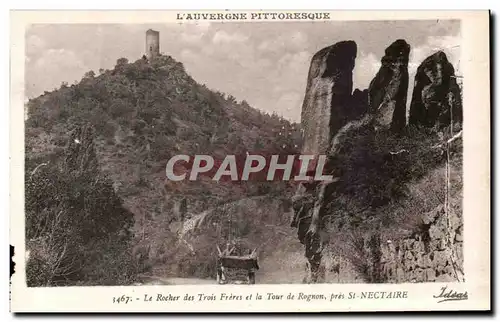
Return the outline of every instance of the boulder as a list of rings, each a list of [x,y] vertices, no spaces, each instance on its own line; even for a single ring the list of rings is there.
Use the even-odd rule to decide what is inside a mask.
[[[408,64],[410,49],[410,45],[400,38],[394,42],[385,50],[385,54],[381,60],[382,66],[369,86],[369,106],[370,112],[375,114],[376,127],[390,127],[394,132],[399,132],[406,126],[406,107],[408,84],[409,79],[408,72]]]
[[[431,127],[436,126],[440,127],[448,125],[452,122],[462,122],[462,98],[455,74],[453,65],[449,62],[445,53],[440,50],[424,60],[418,68],[415,77],[415,83],[410,107],[409,124],[416,125],[421,125]]]

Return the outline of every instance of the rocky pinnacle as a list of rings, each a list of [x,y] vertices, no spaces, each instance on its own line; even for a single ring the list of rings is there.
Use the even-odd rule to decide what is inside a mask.
[[[408,85],[409,78],[408,73],[408,65],[410,49],[410,45],[405,40],[399,39],[386,48],[385,53],[381,61],[382,65],[375,77],[371,82],[369,86],[369,110],[376,115],[375,119],[378,127],[389,127],[395,132],[399,132],[406,126],[406,108]]]

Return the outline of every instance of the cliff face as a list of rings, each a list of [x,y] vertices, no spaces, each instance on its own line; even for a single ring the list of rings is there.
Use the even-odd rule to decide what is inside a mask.
[[[446,214],[444,207],[439,206],[435,209],[424,215],[423,221],[419,231],[414,232],[403,238],[396,241],[384,240],[376,235],[364,240],[364,255],[374,263],[366,268],[365,282],[385,282],[392,283],[415,282],[443,282],[462,281],[464,276],[463,267],[463,225],[461,215],[453,212]]]
[[[338,129],[345,124],[346,117],[350,102],[353,83],[352,76],[357,49],[355,42],[351,41],[344,41],[325,48],[316,53],[312,58],[307,82],[306,92],[302,109],[302,125],[304,132],[304,141],[302,151],[303,154],[320,154],[326,152],[333,136]]]
[[[462,281],[463,273],[463,226],[461,216],[451,212],[448,221],[443,207],[439,207],[425,216],[423,231],[414,234],[396,243],[386,242],[380,244],[380,279],[388,282],[433,282]]]
[[[336,44],[320,51],[312,59],[303,109],[302,121],[304,125],[305,146],[302,153],[327,154],[326,172],[335,178],[334,182],[300,184],[293,199],[294,219],[291,226],[297,228],[298,238],[304,246],[309,271],[305,280],[309,282],[361,281],[370,282],[414,282],[456,280],[463,278],[461,191],[461,146],[460,139],[444,143],[460,130],[460,122],[454,125],[454,131],[443,131],[443,120],[452,113],[455,121],[461,121],[460,89],[451,81],[453,68],[439,52],[427,58],[419,69],[412,102],[414,122],[406,125],[406,100],[408,85],[408,59],[411,45],[399,39],[388,47],[382,60],[382,66],[367,90],[356,90],[352,93],[352,65],[337,71],[336,77],[349,86],[336,86],[333,80],[315,79],[331,66],[342,65],[332,61],[339,57],[345,57],[355,45],[343,46]],[[343,49],[345,54],[328,55],[332,48]],[[435,118],[433,113],[421,111],[440,111]],[[424,75],[430,80],[423,83]]]
[[[367,100],[367,92],[356,90],[353,95],[352,91],[353,87],[352,73],[356,56],[357,47],[354,41],[343,41],[321,50],[312,57],[302,112],[302,127],[304,131],[302,154],[326,155],[331,148],[332,140],[340,129],[347,123],[362,114],[367,108],[363,105]],[[295,214],[291,227],[297,227],[299,240],[305,247],[307,260],[312,273],[310,278],[314,281],[320,279],[319,272],[325,238],[320,234],[322,225],[321,218],[325,217],[324,198],[328,195],[330,187],[328,184],[300,183],[292,202]]]

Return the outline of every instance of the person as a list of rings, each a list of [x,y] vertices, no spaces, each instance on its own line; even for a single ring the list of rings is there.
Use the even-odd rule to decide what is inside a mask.
[[[234,244],[234,246],[233,255],[238,256],[243,256],[244,254],[244,250],[243,243],[238,239],[233,242]]]

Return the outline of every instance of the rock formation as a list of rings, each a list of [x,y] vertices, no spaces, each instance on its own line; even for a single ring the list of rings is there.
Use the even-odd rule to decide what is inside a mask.
[[[310,277],[310,282],[316,282],[321,278],[319,275],[324,241],[320,233],[321,225],[321,218],[324,214],[323,202],[325,186],[316,182],[300,184],[295,196],[292,201],[293,202],[294,216],[291,226],[297,228],[299,241],[305,246],[305,256],[308,261],[308,274]]]
[[[453,66],[448,60],[445,52],[439,51],[425,59],[418,68],[415,77],[415,84],[410,107],[409,124],[416,125],[422,125],[431,127],[435,125],[439,127],[449,125],[452,118],[454,122],[462,121],[462,101]]]
[[[357,47],[355,41],[343,41],[322,49],[314,55],[311,61],[307,83],[306,92],[302,109],[302,125],[304,132],[304,143],[302,153],[315,155],[323,153],[327,151],[331,140],[336,131],[345,123],[351,99],[351,94],[353,85],[352,76],[357,51]]]
[[[314,55],[311,61],[306,90],[302,111],[302,124],[304,131],[304,142],[301,154],[322,155],[328,154],[333,137],[361,108],[353,109],[352,89],[353,85],[352,74],[356,57],[357,47],[355,41],[343,41],[323,49]],[[299,240],[304,245],[306,250],[305,255],[309,263],[311,281],[316,282],[319,278],[323,240],[321,234],[321,219],[323,215],[323,198],[327,193],[328,185],[316,182],[300,184],[292,202],[295,215],[291,227],[297,227]],[[359,91],[356,96],[358,103],[363,102],[363,92]]]
[[[352,90],[352,72],[356,55],[356,44],[351,41],[337,43],[320,51],[312,58],[302,113],[302,124],[304,133],[302,154],[327,155],[325,174],[334,175],[335,180],[329,183],[319,182],[301,183],[292,200],[294,215],[291,226],[297,228],[299,241],[305,246],[305,256],[308,262],[306,282],[321,282],[331,273],[344,276],[340,266],[355,270],[366,282],[401,282],[448,281],[460,279],[463,265],[461,213],[443,214],[442,204],[425,216],[422,225],[394,236],[397,240],[390,241],[381,237],[380,229],[369,227],[370,223],[382,225],[381,213],[398,198],[402,198],[398,189],[407,184],[411,186],[415,173],[410,170],[404,171],[394,166],[399,161],[392,157],[404,152],[422,156],[424,147],[414,144],[410,153],[398,138],[375,130],[386,129],[399,134],[406,126],[406,108],[408,85],[408,64],[410,45],[403,40],[397,40],[386,48],[381,67],[367,90]],[[453,68],[442,54],[438,53],[425,60],[418,69],[410,119],[413,124],[426,124],[442,123],[451,117],[455,120],[461,120],[461,108],[460,91],[453,77]],[[361,224],[368,225],[361,236],[350,238],[356,243],[352,246],[342,239],[342,229],[356,231]],[[326,269],[330,255],[322,255],[324,249],[348,260],[350,265],[341,264],[343,259],[330,261],[330,269]],[[390,189],[381,193],[374,181],[385,181]],[[443,106],[452,106],[452,117]],[[354,256],[348,256],[352,247],[356,248]],[[392,158],[387,164],[384,152]],[[397,168],[402,178],[393,172]],[[342,244],[337,250],[336,242]]]
[[[371,82],[369,86],[369,104],[370,112],[375,113],[376,126],[383,127],[390,127],[394,132],[399,132],[406,126],[406,107],[408,84],[409,79],[408,72],[408,64],[410,49],[410,45],[403,40],[399,39],[394,42],[385,50],[385,54],[381,61],[382,65],[375,77]]]

